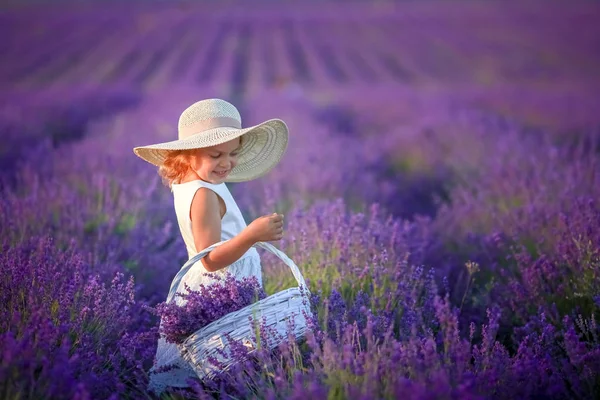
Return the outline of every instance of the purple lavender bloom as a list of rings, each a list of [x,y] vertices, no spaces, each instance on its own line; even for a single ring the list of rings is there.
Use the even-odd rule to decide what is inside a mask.
[[[161,327],[159,332],[164,335],[167,342],[176,343],[181,343],[194,332],[230,313],[240,309],[266,297],[264,290],[260,286],[256,277],[248,277],[238,280],[232,274],[228,274],[224,277],[215,276],[216,283],[209,285],[201,284],[195,291],[185,285],[186,293],[176,293],[175,296],[181,298],[184,303],[180,304],[173,301],[169,303],[163,302],[150,309],[161,318]]]

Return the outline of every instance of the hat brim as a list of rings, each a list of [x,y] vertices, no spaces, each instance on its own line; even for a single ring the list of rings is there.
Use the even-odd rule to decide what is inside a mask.
[[[284,121],[277,119],[271,119],[257,125],[241,129],[226,127],[216,128],[192,135],[184,139],[144,146],[136,147],[132,150],[137,156],[154,165],[159,166],[163,163],[169,151],[178,150],[185,150],[209,147],[227,142],[243,135],[245,139],[239,152],[237,164],[224,181],[229,182],[241,182],[255,179],[266,174],[278,164],[287,148],[288,138],[288,128]]]

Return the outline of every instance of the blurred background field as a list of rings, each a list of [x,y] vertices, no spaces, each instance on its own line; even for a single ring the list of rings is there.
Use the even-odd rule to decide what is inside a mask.
[[[0,389],[9,398],[110,398],[144,398],[145,372],[154,354],[157,323],[142,307],[164,300],[171,279],[186,260],[168,188],[162,185],[154,168],[133,155],[134,146],[176,139],[178,115],[196,100],[218,96],[239,108],[244,127],[281,117],[290,127],[290,145],[281,165],[262,179],[230,186],[248,221],[266,212],[286,212],[286,237],[279,245],[298,265],[309,282],[323,335],[315,339],[324,349],[304,365],[292,364],[255,374],[252,385],[238,376],[226,378],[227,391],[241,397],[282,398],[311,394],[317,398],[393,398],[410,392],[413,398],[586,398],[600,395],[600,328],[600,223],[598,162],[600,117],[600,4],[592,1],[428,1],[279,2],[254,0],[245,2],[6,2],[0,10],[0,132],[0,226],[2,251],[0,349],[6,355],[0,369]],[[291,275],[265,253],[265,285],[269,294],[293,284]],[[355,330],[367,341],[369,325],[384,350],[376,357],[341,333]],[[206,386],[196,396],[220,391]]]

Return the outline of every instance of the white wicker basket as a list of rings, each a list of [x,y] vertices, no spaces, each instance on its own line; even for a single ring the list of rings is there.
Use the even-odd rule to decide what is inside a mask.
[[[248,317],[261,323],[265,318],[268,329],[268,348],[274,348],[287,337],[289,319],[293,318],[293,334],[297,340],[305,335],[307,328],[307,322],[306,317],[312,318],[309,298],[310,294],[303,277],[295,263],[284,253],[267,242],[258,242],[253,246],[262,248],[274,254],[288,266],[298,283],[298,287],[288,288],[234,312],[230,313],[198,330],[189,336],[183,343],[178,345],[183,358],[188,362],[200,379],[213,377],[215,373],[226,370],[234,364],[235,360],[231,359],[226,340],[223,334],[229,334],[235,341],[240,341],[246,346],[250,348],[250,353],[255,351],[252,339],[256,336]],[[221,241],[205,249],[193,257],[185,264],[174,278],[167,299],[167,303],[172,300],[183,277],[192,266],[216,247],[227,241]],[[208,362],[208,357],[215,357],[224,367],[217,370],[215,366]],[[223,350],[225,354],[220,354],[219,349]]]

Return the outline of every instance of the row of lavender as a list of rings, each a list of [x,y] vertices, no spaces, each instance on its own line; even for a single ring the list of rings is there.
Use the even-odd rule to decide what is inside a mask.
[[[275,210],[287,213],[286,237],[279,245],[299,265],[310,284],[318,325],[305,344],[281,349],[279,357],[262,353],[261,369],[246,367],[219,380],[196,388],[200,398],[222,391],[239,397],[292,398],[315,396],[378,398],[587,398],[598,396],[600,283],[598,273],[600,233],[599,183],[596,134],[591,128],[566,143],[559,135],[523,129],[519,124],[449,101],[449,95],[408,91],[395,93],[392,104],[386,91],[344,93],[343,102],[268,91],[239,105],[248,125],[277,115],[287,121],[292,132],[290,149],[280,167],[263,179],[232,186],[249,218]],[[142,398],[156,342],[156,322],[143,307],[163,300],[171,278],[185,259],[167,188],[161,187],[154,170],[131,154],[133,145],[171,138],[170,122],[198,92],[190,90],[146,99],[136,110],[97,120],[85,116],[86,138],[73,142],[44,140],[48,124],[29,125],[28,112],[12,119],[14,130],[26,125],[35,139],[23,146],[23,158],[3,178],[0,212],[2,246],[0,286],[2,354],[0,381],[5,398]],[[265,254],[267,292],[271,293],[292,282],[290,275]],[[105,94],[108,104],[130,104],[138,94],[124,91]],[[100,108],[77,97],[83,113]],[[34,110],[36,105],[21,105],[19,110]],[[66,105],[74,100],[63,93]]]
[[[567,8],[544,7],[538,10],[498,4],[454,8],[445,4],[411,4],[396,8],[389,3],[351,5],[340,14],[336,8],[324,6],[318,10],[300,6],[283,8],[255,5],[231,10],[218,5],[141,8],[122,6],[117,10],[82,7],[66,13],[51,9],[15,12],[0,16],[0,32],[7,37],[0,48],[8,61],[0,67],[0,75],[4,84],[26,87],[73,85],[125,84],[149,88],[175,83],[204,85],[214,83],[235,91],[258,90],[264,86],[276,86],[291,82],[319,88],[393,81],[411,85],[432,82],[474,83],[486,86],[507,82],[548,82],[596,79],[599,60],[596,49],[598,7],[582,4]]]

